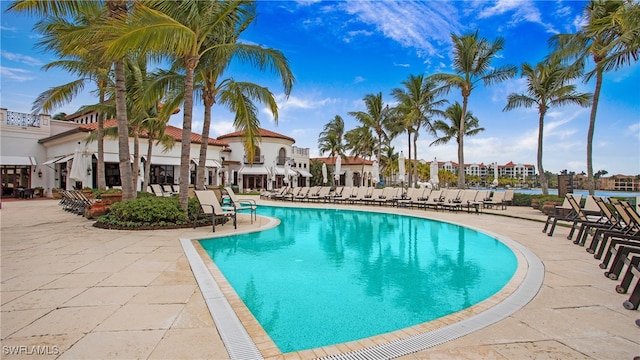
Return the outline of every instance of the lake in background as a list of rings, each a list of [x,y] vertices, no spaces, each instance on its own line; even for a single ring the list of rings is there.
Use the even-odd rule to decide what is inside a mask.
[[[610,191],[606,191],[596,190],[595,193],[596,196],[607,197],[616,197],[635,198],[640,196],[640,192],[632,192]],[[533,189],[514,189],[516,193],[529,194],[540,194],[543,192],[538,187]],[[572,194],[579,194],[585,197],[589,194],[588,190],[574,189]],[[558,190],[556,189],[549,189],[549,194],[558,195]]]

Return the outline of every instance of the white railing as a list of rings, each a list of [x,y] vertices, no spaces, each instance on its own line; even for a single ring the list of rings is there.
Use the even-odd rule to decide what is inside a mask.
[[[6,125],[10,126],[29,127],[41,127],[40,120],[40,116],[38,115],[8,111],[6,113]]]

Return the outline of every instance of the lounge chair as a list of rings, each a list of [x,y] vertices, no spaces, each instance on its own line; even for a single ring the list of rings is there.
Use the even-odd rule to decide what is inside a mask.
[[[172,195],[171,192],[168,192],[164,191],[164,190],[160,184],[150,184],[149,187],[154,195],[158,197],[169,197]]]
[[[309,196],[309,200],[312,201],[318,201],[316,202],[323,201],[327,201],[329,197],[331,189],[329,186],[324,186],[319,188],[318,192]]]
[[[440,190],[434,190],[433,192],[432,190],[428,199],[420,202],[420,205],[424,206],[425,208],[432,207],[436,210],[438,209],[439,204],[441,204],[442,191]]]
[[[424,192],[424,188],[408,188],[406,193],[404,197],[397,199],[396,204],[397,206],[402,207],[412,206],[416,200],[421,197]]]
[[[595,231],[589,246],[586,251],[593,254],[596,259],[600,259],[608,243],[611,238],[639,235],[640,229],[640,225],[637,225],[629,214],[620,200],[614,199],[610,199],[610,202],[616,212],[618,219],[618,226],[612,229],[595,229]]]
[[[367,202],[368,200],[371,196],[370,192],[369,192],[371,188],[365,187],[359,187],[354,190],[354,192],[348,200],[350,203],[354,204],[359,202],[362,203]]]
[[[218,219],[223,220],[222,225],[229,218],[233,219],[234,229],[237,229],[237,221],[235,209],[223,209],[218,198],[216,196],[214,192],[210,190],[195,190],[194,192],[197,198],[200,203],[202,212],[207,216],[211,216],[213,229],[215,233],[215,226]]]
[[[558,221],[560,220],[564,221],[573,222],[577,219],[581,219],[584,215],[582,212],[579,204],[580,200],[580,196],[575,196],[569,193],[565,195],[563,203],[560,207],[556,206],[553,214],[549,215],[543,228],[542,232],[546,232],[548,236],[552,236]]]
[[[256,217],[256,213],[257,205],[254,199],[242,199],[238,198],[231,187],[226,187],[224,188],[236,211],[243,210],[249,210],[250,212],[251,224]]]
[[[483,206],[486,208],[491,208],[500,206],[500,208],[504,210],[505,206],[504,202],[505,192],[499,192],[495,191],[491,197],[483,202]]]
[[[515,192],[516,191],[512,189],[509,189],[505,190],[505,195],[503,201],[505,209],[507,205],[512,205],[514,200]]]
[[[584,247],[588,234],[595,229],[612,230],[621,229],[622,225],[618,218],[607,205],[601,197],[595,196],[589,196],[586,200],[592,199],[593,203],[597,206],[600,216],[596,215],[590,210],[586,210],[587,218],[586,220],[582,219],[576,219],[569,234],[568,239],[572,239],[572,234],[577,227],[579,230],[577,235],[573,243]]]
[[[474,201],[478,191],[476,190],[462,190],[460,193],[459,198],[449,203],[442,203],[443,208],[448,209],[452,211],[456,211],[461,210],[464,208],[469,208],[469,204]]]
[[[298,192],[298,193],[294,195],[294,200],[303,201],[308,199],[307,197],[310,190],[310,188],[308,187],[302,187]]]

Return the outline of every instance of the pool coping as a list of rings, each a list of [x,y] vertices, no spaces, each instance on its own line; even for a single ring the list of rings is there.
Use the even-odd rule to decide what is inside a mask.
[[[544,266],[538,257],[526,247],[503,235],[475,227],[444,220],[432,219],[423,216],[403,215],[458,225],[492,236],[508,246],[515,254],[518,265],[516,271],[508,283],[499,291],[489,298],[468,308],[435,320],[398,330],[392,332],[350,342],[283,354],[254,317],[218,268],[199,243],[199,240],[230,235],[224,234],[197,238],[181,239],[181,243],[221,337],[232,359],[268,358],[277,356],[328,359],[386,359],[411,354],[458,338],[481,329],[506,318],[523,307],[533,299],[541,288],[544,277]],[[267,218],[271,220],[264,226],[256,229],[234,233],[234,235],[265,230],[277,226],[279,219]],[[365,209],[345,209],[359,211],[369,211]]]

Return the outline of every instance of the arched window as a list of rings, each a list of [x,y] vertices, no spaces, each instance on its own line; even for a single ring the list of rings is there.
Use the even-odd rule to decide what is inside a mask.
[[[254,163],[263,163],[263,161],[261,159],[261,150],[259,147],[255,147],[254,154]]]
[[[277,162],[278,165],[284,165],[286,161],[286,151],[284,147],[281,147],[279,151]]]

